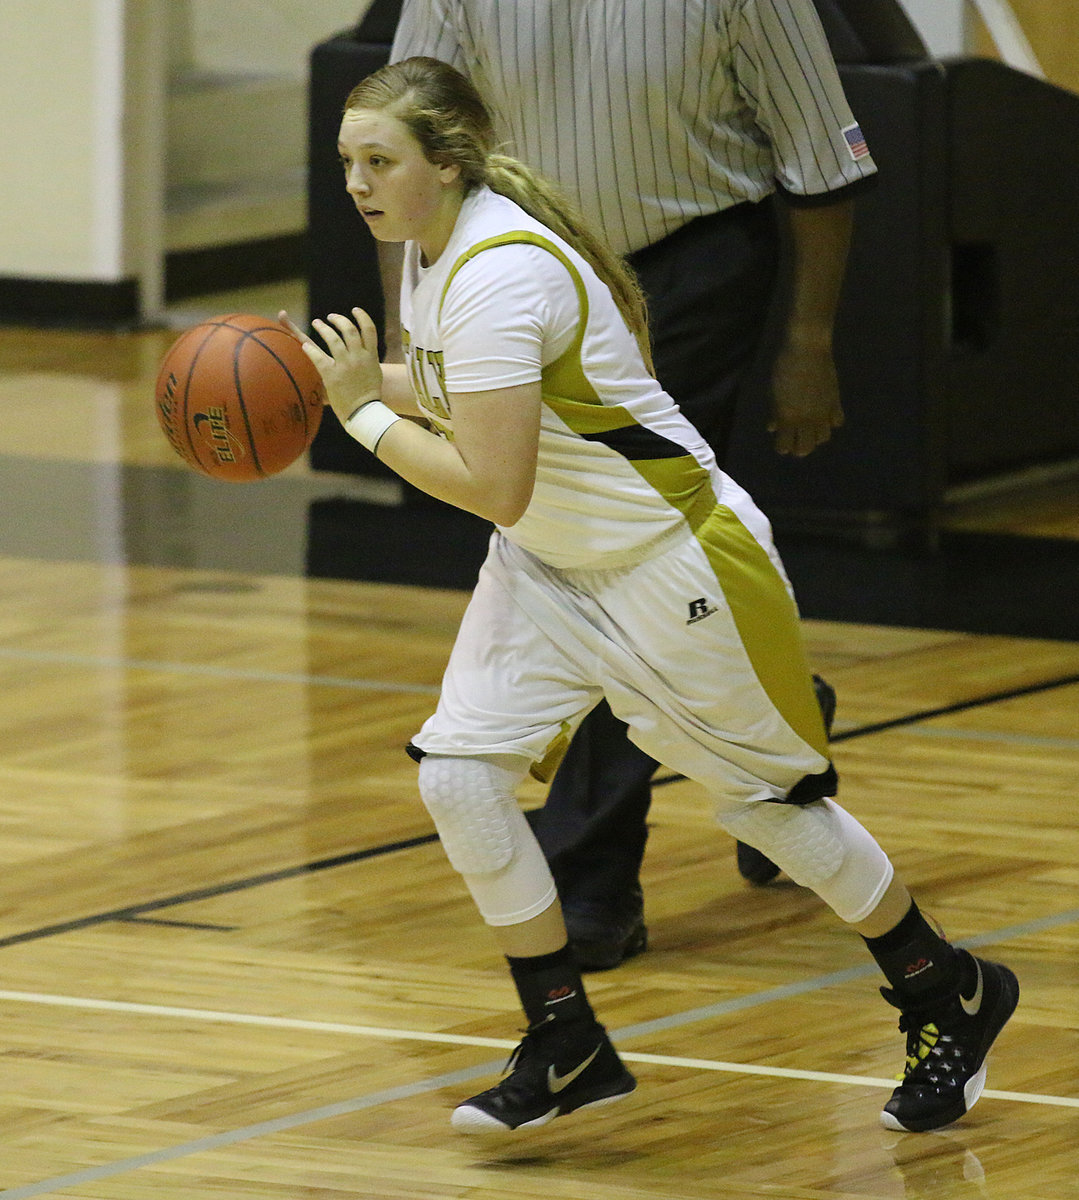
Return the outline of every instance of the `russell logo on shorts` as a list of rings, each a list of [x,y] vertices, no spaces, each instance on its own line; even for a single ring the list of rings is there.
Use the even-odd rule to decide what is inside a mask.
[[[688,617],[686,624],[688,625],[704,619],[718,611],[718,608],[710,604],[706,597],[701,597],[688,602]]]

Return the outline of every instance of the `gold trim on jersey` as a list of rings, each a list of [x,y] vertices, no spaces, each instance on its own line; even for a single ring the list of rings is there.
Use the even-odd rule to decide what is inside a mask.
[[[800,619],[796,604],[770,556],[730,508],[718,504],[705,522],[695,531],[730,608],[731,614],[759,681],[772,702],[795,733],[827,760],[830,756],[821,711],[815,694],[801,636]]]
[[[827,739],[804,653],[798,611],[785,582],[769,556],[732,510],[718,502],[708,471],[688,450],[684,455],[636,458],[621,454],[643,479],[684,517],[706,555],[756,673],[769,698],[795,733],[828,760]],[[604,404],[585,374],[581,353],[589,312],[587,292],[579,271],[559,247],[537,233],[522,230],[509,232],[476,243],[455,261],[444,284],[439,309],[458,270],[483,250],[511,244],[531,244],[552,253],[567,269],[577,292],[580,314],[575,338],[559,358],[541,370],[542,401],[576,434],[587,437],[640,425],[624,407]],[[552,760],[562,748],[556,737]]]

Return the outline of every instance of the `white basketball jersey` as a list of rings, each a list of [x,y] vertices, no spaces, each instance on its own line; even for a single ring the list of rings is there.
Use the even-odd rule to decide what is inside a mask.
[[[709,447],[651,375],[607,287],[571,247],[505,197],[482,187],[466,196],[450,242],[434,265],[422,267],[416,242],[407,245],[402,288],[401,313],[407,365],[420,406],[436,429],[453,439],[452,394],[541,382],[543,399],[536,485],[526,514],[504,534],[551,566],[603,566],[637,561],[667,533],[705,520],[725,482]]]

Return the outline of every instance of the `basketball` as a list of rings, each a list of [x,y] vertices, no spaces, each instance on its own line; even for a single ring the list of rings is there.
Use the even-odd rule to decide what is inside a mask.
[[[311,444],[320,423],[325,396],[321,378],[294,336],[275,321],[241,312],[208,319],[182,334],[165,355],[155,384],[156,417],[173,449],[191,467],[213,478],[231,482],[248,482],[272,476],[295,462]]]

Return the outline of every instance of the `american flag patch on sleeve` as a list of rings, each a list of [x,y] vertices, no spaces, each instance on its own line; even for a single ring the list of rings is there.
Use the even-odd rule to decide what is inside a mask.
[[[858,161],[863,158],[868,157],[869,151],[867,143],[861,129],[858,124],[852,124],[841,131],[846,141],[850,155],[853,161]]]

